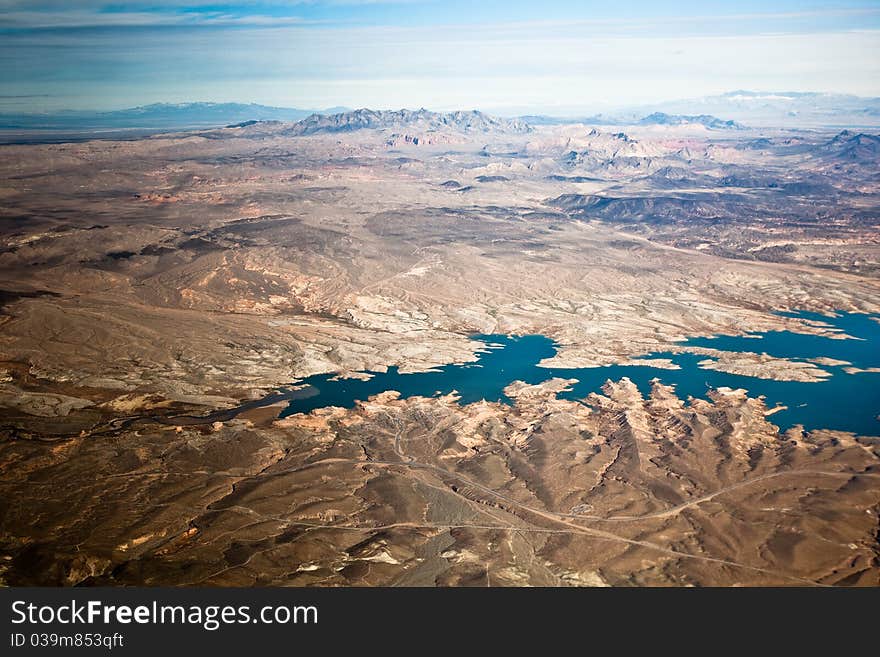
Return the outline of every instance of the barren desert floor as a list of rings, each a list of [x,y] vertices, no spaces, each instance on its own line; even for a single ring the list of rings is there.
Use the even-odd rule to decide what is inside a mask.
[[[422,112],[368,115],[370,128],[350,129],[357,116],[272,122],[132,139],[0,146],[0,578],[10,585],[869,585],[880,585],[880,457],[877,343],[847,334],[846,321],[877,323],[880,315],[880,137],[851,131],[707,129],[702,126],[636,126],[620,131],[581,125],[538,126],[471,113]],[[504,380],[488,395],[467,392],[487,351],[482,335],[544,340],[555,347],[529,365],[529,377]],[[450,370],[464,383],[412,392],[400,389],[409,374]],[[335,405],[309,391],[307,382],[336,380],[368,391]],[[785,352],[798,339],[812,339],[808,352]],[[681,366],[705,385],[687,387]],[[823,411],[798,414],[796,401]]]

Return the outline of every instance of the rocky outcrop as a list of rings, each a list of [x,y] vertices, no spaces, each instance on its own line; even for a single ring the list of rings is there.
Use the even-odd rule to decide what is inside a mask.
[[[486,402],[461,405],[456,395],[404,398],[390,390],[348,409],[325,408],[275,421],[269,409],[246,411],[236,419],[183,425],[145,420],[132,427],[48,443],[13,441],[0,443],[0,466],[6,502],[0,504],[3,581],[9,584],[393,585],[419,582],[423,585],[745,585],[880,585],[877,536],[880,508],[880,443],[829,431],[778,433],[762,401],[739,390],[720,388],[706,400],[682,401],[671,387],[655,382],[647,398],[626,378],[579,402],[557,398],[574,381],[551,379],[535,386],[516,381],[505,390],[514,405]]]

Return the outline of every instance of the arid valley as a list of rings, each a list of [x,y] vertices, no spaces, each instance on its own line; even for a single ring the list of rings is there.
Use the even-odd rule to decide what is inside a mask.
[[[717,126],[700,117],[645,121],[622,126],[502,119],[478,112],[354,111],[290,121],[246,121],[232,126],[119,138],[0,145],[0,578],[8,585],[513,585],[855,585],[880,586],[880,365],[823,350],[797,357],[765,348],[761,336],[794,334],[817,344],[861,345],[869,360],[880,348],[836,326],[835,316],[880,322],[880,137],[866,129]],[[305,379],[367,381],[389,371],[403,384],[418,373],[453,371],[478,378],[491,341],[480,336],[543,336],[555,346],[535,362],[548,378],[501,380],[499,398],[463,398],[460,385],[413,395],[396,386],[334,406]],[[823,399],[830,380],[851,386],[858,408],[830,405],[842,418],[861,413],[858,429],[812,421],[762,388],[784,382]],[[608,368],[600,386],[571,395],[580,371]],[[693,364],[694,395],[671,383],[682,358]],[[714,336],[752,336],[747,349],[693,343]],[[302,413],[287,404],[309,395],[311,407]],[[727,376],[733,384],[705,385],[709,375]]]

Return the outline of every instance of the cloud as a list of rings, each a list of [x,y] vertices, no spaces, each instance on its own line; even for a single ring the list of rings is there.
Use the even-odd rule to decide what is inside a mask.
[[[41,3],[36,17],[23,10],[0,13],[0,25],[18,15],[19,25],[48,24],[52,4],[66,17],[52,29],[10,29],[0,37],[0,93],[15,95],[52,94],[43,104],[35,97],[33,107],[115,108],[163,101],[216,100],[305,107],[347,106],[518,107],[590,107],[698,96],[734,89],[828,91],[880,96],[880,30],[872,29],[873,17],[841,26],[824,17],[817,26],[814,18],[786,18],[774,23],[745,13],[736,22],[699,18],[675,21],[664,15],[598,15],[585,20],[539,20],[446,24],[450,12],[436,14],[433,20],[404,25],[355,23],[317,14],[273,16],[266,2],[246,5],[250,13],[201,4],[196,19],[186,10],[150,12],[143,3],[106,11],[105,3]],[[19,0],[0,0],[0,8],[21,7]],[[88,31],[61,26],[92,25]],[[173,6],[192,9],[193,0]],[[307,4],[287,5],[285,12]]]
[[[196,16],[189,14],[159,14],[148,12],[93,13],[79,10],[72,10],[61,12],[38,13],[22,11],[0,14],[0,28],[11,29],[26,29],[103,28],[148,27],[176,26],[180,25],[221,27],[225,26],[260,25],[273,26],[310,23],[308,21],[292,16],[282,16],[256,15],[240,16],[219,12]]]
[[[688,15],[679,15],[664,10],[653,3],[621,9],[612,3],[601,11],[594,11],[592,6],[573,4],[551,0],[522,9],[520,4],[490,0],[473,5],[457,0],[446,2],[427,0],[235,0],[167,0],[157,4],[156,0],[130,0],[116,3],[100,0],[0,0],[0,29],[52,29],[93,27],[98,28],[191,25],[223,27],[298,24],[331,24],[342,26],[354,22],[372,25],[417,25],[425,21],[438,25],[450,25],[455,23],[544,29],[556,26],[609,27],[621,30],[676,29],[687,30],[689,25],[697,29],[707,25],[724,26],[734,29],[747,23],[758,25],[765,22],[787,25],[803,23],[819,26],[825,21],[849,21],[854,28],[860,20],[880,17],[880,7],[855,7],[845,6],[783,11],[768,7],[760,12],[720,11],[708,9]],[[386,11],[392,6],[426,5],[426,12]]]
[[[425,0],[260,0],[229,2],[214,0],[171,0],[158,4],[153,0],[139,0],[117,3],[98,0],[0,0],[0,29],[33,29],[60,28],[192,25],[227,26],[303,24],[322,21],[310,21],[298,14],[309,13],[322,8],[364,7],[386,5],[416,4]]]

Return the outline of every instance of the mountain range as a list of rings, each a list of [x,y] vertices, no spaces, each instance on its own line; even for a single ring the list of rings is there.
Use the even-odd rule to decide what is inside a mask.
[[[121,130],[154,129],[163,130],[210,127],[242,122],[270,120],[292,122],[300,120],[314,114],[315,110],[275,107],[255,104],[198,102],[186,103],[158,103],[126,109],[107,111],[70,110],[48,113],[11,114],[0,112],[0,129],[7,130]],[[327,113],[343,111],[347,108],[332,108],[323,111]]]
[[[648,110],[670,114],[705,114],[719,116],[751,126],[812,127],[828,126],[835,127],[880,125],[880,98],[868,98],[851,95],[810,92],[765,92],[738,90],[717,95],[665,102],[633,108],[623,114],[624,118],[642,116]]]
[[[596,125],[702,124],[711,129],[735,128],[742,124],[752,127],[835,128],[880,126],[880,98],[864,97],[851,95],[811,92],[788,92],[782,91],[766,92],[738,90],[722,94],[611,109],[598,114],[589,115],[566,111],[554,116],[532,115],[522,117],[533,125],[554,125],[579,122]]]
[[[407,129],[421,132],[440,131],[450,129],[467,133],[511,132],[522,133],[531,131],[530,126],[522,120],[493,117],[476,110],[443,113],[433,112],[425,109],[413,110],[381,110],[360,109],[352,111],[327,115],[315,113],[293,125],[292,134],[303,135],[319,133],[347,132],[364,128],[379,129]]]
[[[712,129],[743,129],[743,125],[732,120],[724,120],[708,114],[692,115],[681,115],[669,114],[662,112],[654,112],[637,121],[639,125],[674,125],[676,126],[697,124]]]
[[[138,131],[149,132],[240,125],[260,121],[297,122],[294,134],[311,134],[317,132],[342,132],[365,128],[407,128],[424,132],[453,128],[467,132],[527,132],[530,125],[581,123],[599,125],[700,125],[713,130],[737,129],[745,125],[755,127],[872,127],[880,125],[880,98],[867,98],[849,95],[808,92],[763,92],[739,90],[717,95],[663,102],[621,109],[601,114],[560,116],[522,115],[516,118],[496,118],[478,111],[435,112],[427,110],[375,110],[338,107],[319,110],[278,107],[255,104],[199,102],[185,103],[161,103],[110,111],[69,110],[47,113],[0,113],[0,132],[57,132]]]

